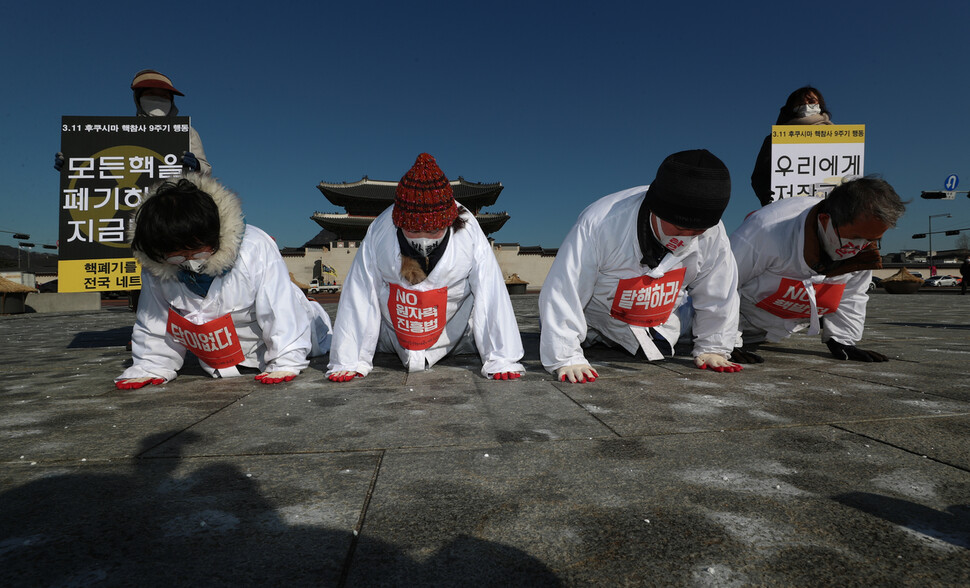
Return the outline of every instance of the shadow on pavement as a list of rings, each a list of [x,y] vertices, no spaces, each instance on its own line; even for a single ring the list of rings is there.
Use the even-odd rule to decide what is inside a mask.
[[[132,327],[128,326],[102,331],[89,331],[77,333],[67,347],[70,348],[91,348],[114,347],[123,347],[130,342],[132,334]]]
[[[913,502],[876,494],[860,492],[853,492],[834,496],[835,500],[843,504],[932,538],[963,548],[970,548],[970,505],[954,505],[947,508],[946,513]]]
[[[782,347],[771,344],[762,344],[757,347],[755,352],[764,351],[768,351],[783,354],[810,356],[825,358],[834,360],[831,353],[827,350],[823,344],[819,343],[819,349],[802,349]]]
[[[181,458],[136,460],[130,474],[64,473],[66,468],[0,494],[0,584],[7,586],[80,586],[94,584],[154,586],[217,585],[345,585],[358,539],[352,531],[286,523],[277,506],[260,493],[259,484],[233,464],[205,461],[197,468],[177,476]],[[393,585],[520,585],[555,586],[561,583],[541,562],[514,548],[461,535],[425,560],[417,561],[395,546],[367,538],[368,554],[379,556],[363,569],[353,569],[353,583]],[[141,443],[142,453],[164,442],[177,443],[179,450],[198,438],[191,433],[168,432],[146,437]]]

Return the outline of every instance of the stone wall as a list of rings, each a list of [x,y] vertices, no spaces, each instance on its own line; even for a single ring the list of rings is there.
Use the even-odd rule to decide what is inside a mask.
[[[554,256],[550,256],[535,254],[520,254],[520,247],[516,245],[502,244],[504,245],[493,245],[493,249],[503,274],[506,278],[514,273],[521,279],[528,282],[527,290],[539,290],[542,286],[554,260]]]
[[[313,277],[314,264],[318,261],[335,269],[338,277],[338,283],[343,284],[357,251],[356,242],[339,242],[342,246],[329,249],[305,249],[303,256],[289,254],[284,257],[287,267],[298,281],[308,283]],[[493,250],[505,278],[514,273],[528,283],[527,290],[538,290],[542,285],[555,257],[535,254],[520,254],[518,245],[493,245]]]
[[[329,249],[322,249],[306,248],[302,256],[289,254],[284,256],[284,260],[289,270],[298,281],[308,284],[314,277],[314,267],[317,262],[334,268],[337,274],[337,283],[343,284],[358,249],[355,242],[341,242],[342,246]]]
[[[101,296],[99,292],[81,292],[77,293],[29,293],[25,301],[26,311],[42,313],[72,311],[88,311],[101,309]]]

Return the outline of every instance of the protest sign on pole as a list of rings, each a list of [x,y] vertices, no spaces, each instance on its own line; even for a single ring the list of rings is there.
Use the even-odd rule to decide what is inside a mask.
[[[131,211],[140,204],[148,187],[159,181],[183,176],[182,154],[189,149],[189,117],[88,117],[62,116],[61,150],[65,159],[60,179],[58,288],[59,292],[81,292],[141,289],[140,266],[131,255],[128,231],[131,225]]]
[[[773,192],[773,200],[798,196],[808,196],[823,197],[843,181],[862,176],[864,172],[865,125],[776,125],[772,127],[771,176],[771,188]]]

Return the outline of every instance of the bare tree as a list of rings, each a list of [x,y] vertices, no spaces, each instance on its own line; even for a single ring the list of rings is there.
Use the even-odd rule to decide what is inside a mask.
[[[957,237],[956,242],[956,248],[959,249],[970,250],[970,235],[964,232],[960,232],[962,233]]]

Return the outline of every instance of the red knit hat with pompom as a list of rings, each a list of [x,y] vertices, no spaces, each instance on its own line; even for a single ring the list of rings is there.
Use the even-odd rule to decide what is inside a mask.
[[[452,225],[458,215],[457,205],[453,195],[453,191],[448,179],[439,168],[434,158],[430,154],[421,153],[410,170],[401,178],[396,189],[392,218],[394,225],[410,232],[435,232]]]

